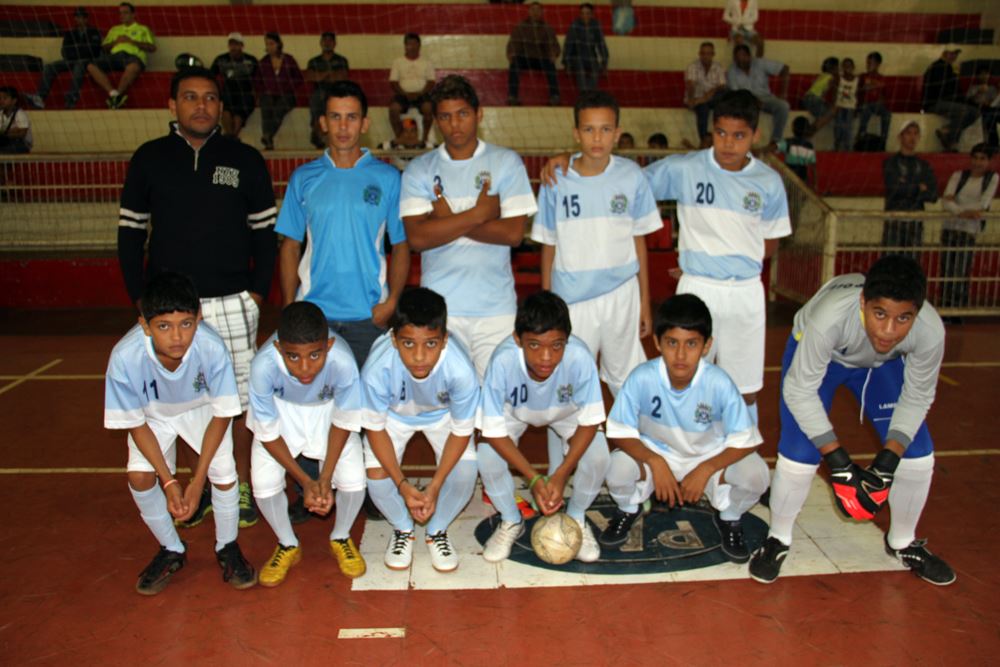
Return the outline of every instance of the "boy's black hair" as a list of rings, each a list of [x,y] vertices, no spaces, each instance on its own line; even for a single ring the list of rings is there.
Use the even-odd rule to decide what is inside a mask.
[[[669,330],[673,328],[679,328],[700,333],[706,341],[712,336],[712,319],[710,311],[704,302],[697,296],[693,294],[676,294],[668,299],[659,306],[654,318],[654,331],[658,340]]]
[[[903,255],[887,255],[874,262],[867,272],[862,292],[866,301],[883,298],[901,302],[909,301],[913,303],[918,311],[922,306],[926,295],[927,280],[924,272],[915,260]]]
[[[733,54],[734,60],[737,53],[742,52],[740,51],[746,52],[747,55],[751,55],[751,52],[749,46],[743,43],[741,43],[736,45],[733,49]]]
[[[341,80],[326,85],[326,93],[324,97],[324,116],[327,101],[332,98],[356,98],[360,104],[362,113],[362,118],[367,117],[368,105],[368,100],[361,86],[356,82],[349,80]]]
[[[804,138],[808,132],[811,125],[807,117],[800,116],[795,118],[792,124],[792,128],[793,136],[798,139]]]
[[[19,91],[15,87],[11,86],[0,86],[0,93],[5,93],[10,97],[15,100],[15,102],[19,101]]]
[[[836,57],[831,56],[824,59],[821,66],[821,71],[826,72],[830,70],[838,68],[840,64],[840,60]]]
[[[279,342],[291,344],[309,344],[328,340],[329,332],[329,326],[323,312],[316,304],[306,301],[299,301],[288,305],[282,310],[277,331]]]
[[[579,9],[582,10],[586,8],[588,8],[592,11],[594,11],[594,7],[592,3],[588,2],[584,2],[579,5]]]
[[[841,66],[843,66],[849,63],[853,66],[855,65],[854,59],[850,57],[846,57],[841,60]]]
[[[543,290],[533,294],[526,298],[517,311],[515,322],[515,333],[520,337],[525,333],[542,334],[554,330],[564,332],[568,337],[571,333],[571,323],[568,307],[564,300],[551,291]]]
[[[215,85],[217,92],[220,92],[218,82],[216,78],[210,70],[201,66],[181,67],[174,75],[171,80],[170,93],[170,98],[176,100],[181,82],[188,79],[196,78],[208,80]]]
[[[264,36],[266,40],[270,39],[278,44],[279,48],[279,52],[283,51],[283,40],[278,32],[267,32]]]
[[[574,126],[579,127],[579,117],[581,112],[586,109],[599,108],[606,108],[610,109],[614,112],[616,128],[618,124],[620,115],[620,108],[618,103],[614,96],[605,91],[593,89],[595,90],[587,90],[580,93],[574,106]]]
[[[404,35],[404,45],[408,41],[415,40],[419,43],[417,44],[421,43],[421,39],[418,33],[413,32],[409,32]]]
[[[195,315],[200,311],[200,303],[197,290],[192,280],[188,277],[179,273],[167,271],[158,274],[149,280],[145,287],[141,296],[141,314],[147,323],[158,316],[175,312],[188,313]]]
[[[715,47],[715,46],[713,42],[709,41],[704,41],[706,42],[702,42],[699,46],[699,50],[704,47],[708,46],[713,48],[714,51]]]
[[[866,56],[866,60],[869,59],[873,59],[876,63],[880,64],[883,62],[883,58],[880,52],[875,51],[870,53]]]
[[[627,132],[623,132],[619,137],[619,142],[626,137],[634,142],[634,137],[631,133]]]
[[[441,102],[449,100],[462,100],[468,103],[473,109],[478,111],[480,104],[478,96],[472,84],[464,77],[452,74],[447,76],[436,84],[429,94],[433,113],[437,113],[438,106]]]
[[[969,153],[971,157],[972,156],[979,154],[985,155],[988,159],[992,158],[995,152],[993,148],[987,144],[982,142],[973,146]]]
[[[127,8],[134,14],[136,10],[134,5],[132,3],[128,2],[120,2],[119,4],[119,8],[121,7],[125,7]]]
[[[650,135],[647,141],[647,145],[653,144],[655,147],[664,149],[669,148],[669,142],[665,133],[660,132]]]
[[[732,118],[744,120],[755,132],[758,126],[760,111],[760,103],[756,96],[748,90],[731,90],[723,93],[720,97],[713,111],[715,121],[721,118]]]
[[[336,33],[332,31],[326,31],[321,34],[321,39],[324,39],[328,37],[336,41]]]
[[[423,287],[418,287],[407,291],[402,294],[390,319],[389,326],[395,336],[403,326],[411,325],[416,327],[445,332],[447,325],[447,309],[445,300],[441,295],[430,289]]]

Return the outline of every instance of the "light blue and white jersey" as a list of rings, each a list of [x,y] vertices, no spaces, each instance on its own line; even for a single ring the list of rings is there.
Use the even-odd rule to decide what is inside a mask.
[[[204,405],[211,405],[213,417],[231,417],[240,415],[242,411],[230,355],[221,337],[206,323],[200,321],[190,346],[176,371],[168,371],[156,357],[151,338],[137,324],[113,347],[105,378],[105,401],[104,424],[107,429],[131,429],[152,421],[166,421]]]
[[[441,187],[443,194],[454,214],[474,208],[485,178],[490,180],[489,194],[500,196],[501,218],[533,215],[538,209],[522,159],[514,152],[480,140],[472,157],[466,160],[455,161],[450,157],[444,144],[437,149],[415,158],[403,173],[400,212],[403,217],[423,215],[432,211],[436,185]],[[466,317],[487,317],[516,313],[516,296],[508,246],[482,243],[463,236],[445,245],[421,252],[421,285],[434,290],[445,298],[450,315]]]
[[[480,398],[480,388],[475,368],[467,353],[455,337],[449,336],[445,347],[430,374],[425,379],[416,379],[409,373],[393,343],[391,333],[385,333],[376,340],[362,371],[365,399],[363,427],[370,430],[384,430],[388,419],[394,419],[418,429],[436,424],[447,414],[451,417],[451,432],[459,437],[471,435],[475,426],[475,418]]]
[[[659,357],[639,365],[631,372],[616,399],[607,422],[607,438],[637,438],[652,450],[677,463],[702,462],[729,448],[749,448],[762,444],[762,438],[737,387],[723,370],[702,359],[689,386],[679,392],[671,387],[664,360]]]
[[[679,264],[684,273],[719,280],[758,279],[763,268],[764,240],[788,236],[791,231],[786,193],[780,176],[771,168],[751,156],[748,164],[739,172],[726,171],[717,164],[711,148],[682,155],[669,156],[650,165],[644,170],[657,200],[676,200],[679,220]]]
[[[289,373],[280,353],[274,344],[278,335],[273,335],[263,344],[251,363],[249,389],[248,427],[261,442],[272,442],[281,436],[290,447],[303,448],[309,443],[326,442],[331,424],[348,431],[359,432],[361,428],[362,394],[356,362],[346,341],[330,331],[329,335],[334,341],[322,369],[309,384],[304,384]]]
[[[556,186],[543,185],[539,192],[539,210],[533,222],[531,237],[537,242],[556,247],[552,276],[552,290],[570,304],[584,301],[612,291],[636,275],[639,269],[634,237],[645,235],[662,228],[662,221],[648,182],[638,165],[628,159],[612,156],[604,172],[594,176],[583,176],[572,169],[572,163],[580,154],[571,157],[571,167],[566,175],[559,174]]]
[[[493,353],[486,374],[483,389],[481,425],[482,434],[487,437],[500,437],[509,436],[505,421],[511,419],[533,426],[544,426],[573,417],[578,426],[598,425],[604,421],[605,414],[597,367],[588,347],[575,336],[570,336],[562,359],[549,378],[542,382],[535,381],[529,375],[522,350],[511,336],[504,340]]]
[[[386,299],[388,292],[384,237],[388,232],[390,243],[396,244],[407,240],[399,214],[400,176],[398,170],[376,158],[364,149],[361,157],[351,169],[339,169],[327,153],[295,170],[290,179],[277,221],[276,233],[306,244],[298,269],[300,285],[295,299],[317,303],[329,320],[354,321],[370,319],[372,306]]]

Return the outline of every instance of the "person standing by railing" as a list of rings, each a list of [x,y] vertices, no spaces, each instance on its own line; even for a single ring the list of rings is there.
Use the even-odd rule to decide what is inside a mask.
[[[917,121],[911,120],[905,124],[899,134],[900,148],[898,153],[886,159],[883,164],[883,173],[885,189],[885,211],[923,211],[926,203],[937,201],[937,184],[931,164],[916,156],[916,149],[921,137],[921,130]],[[911,251],[901,251],[897,248],[920,247],[923,240],[923,220],[893,220],[884,221],[882,243],[884,247],[898,249],[890,250],[888,254],[906,254],[912,257],[917,253]]]

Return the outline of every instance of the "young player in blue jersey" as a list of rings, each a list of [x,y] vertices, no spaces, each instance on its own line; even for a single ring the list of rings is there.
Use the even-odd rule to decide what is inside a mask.
[[[344,575],[353,578],[364,575],[365,561],[350,537],[350,531],[365,498],[364,466],[360,439],[362,395],[356,363],[346,341],[331,333],[321,308],[310,302],[297,302],[284,307],[276,334],[271,336],[252,361],[250,377],[250,406],[248,424],[255,436],[252,448],[251,471],[256,504],[278,539],[278,545],[260,573],[260,585],[272,587],[283,583],[291,567],[301,561],[301,549],[289,517],[285,483],[286,473],[302,485],[305,509],[326,515],[334,503],[332,488],[337,489],[335,521],[329,537],[330,549]],[[319,473],[316,480],[299,465],[300,456],[318,463]]]
[[[722,538],[722,551],[731,562],[744,563],[751,557],[743,539],[741,519],[767,489],[770,475],[766,464],[756,451],[763,440],[737,387],[724,371],[705,360],[712,345],[712,317],[706,305],[695,295],[688,294],[671,297],[656,311],[655,342],[661,357],[643,363],[630,374],[611,411],[607,425],[607,436],[619,449],[612,453],[607,481],[609,490],[619,508],[599,538],[603,547],[620,546],[626,542],[630,528],[641,513],[641,505],[652,495],[671,506],[698,502],[704,494],[717,512],[714,520]]]
[[[631,370],[647,359],[640,340],[651,333],[652,326],[645,236],[663,227],[651,190],[640,168],[633,161],[611,155],[620,134],[618,104],[609,93],[595,90],[581,93],[574,108],[574,136],[582,151],[570,157],[569,169],[552,186],[544,185],[539,192],[539,211],[534,220],[530,237],[541,244],[541,288],[552,290],[568,303],[574,332],[600,360],[601,377],[616,395]]]
[[[426,541],[433,568],[444,573],[456,570],[460,561],[448,534],[448,528],[472,497],[478,470],[474,447],[470,442],[480,395],[476,370],[461,344],[448,336],[446,304],[440,295],[423,287],[403,293],[391,322],[391,332],[376,342],[362,372],[366,401],[363,423],[365,430],[365,460],[368,471],[368,486],[371,498],[394,529],[385,554],[385,566],[398,571],[411,567],[415,521],[426,522]],[[433,449],[438,466],[429,484],[421,490],[404,476],[399,465],[409,442],[417,432],[422,432]]]
[[[935,309],[925,300],[927,281],[919,265],[909,257],[889,255],[872,264],[867,274],[848,274],[831,279],[795,316],[792,331],[783,355],[780,411],[781,431],[769,505],[771,516],[768,538],[750,560],[749,573],[754,580],[767,584],[775,581],[789,552],[795,520],[806,499],[822,458],[828,467],[837,505],[847,517],[869,521],[887,501],[892,511],[884,549],[922,579],[936,585],[949,585],[957,579],[953,568],[926,548],[926,539],[916,539],[916,528],[928,496],[934,468],[933,443],[924,419],[934,399],[944,352],[945,329]],[[867,469],[856,465],[835,432],[828,416],[836,390],[843,385],[853,393],[884,444]]]
[[[239,504],[230,419],[242,412],[230,356],[220,335],[201,322],[198,294],[189,278],[167,271],[150,280],[141,297],[140,321],[113,348],[106,373],[104,425],[109,429],[128,429],[128,485],[144,521],[160,545],[160,550],[140,575],[135,589],[142,595],[156,595],[186,563],[186,545],[179,538],[172,518],[187,520],[195,510],[207,479],[211,483],[215,522],[215,551],[226,582],[240,590],[256,584],[256,572],[244,558],[237,543]],[[197,464],[186,489],[175,476],[177,437],[181,438],[198,453]]]
[[[440,147],[413,160],[403,173],[400,209],[411,248],[421,252],[421,285],[440,293],[448,303],[450,332],[466,347],[482,378],[494,347],[510,333],[517,307],[509,249],[522,243],[526,219],[538,209],[522,159],[514,152],[477,139],[477,129],[483,113],[475,89],[461,76],[451,75],[439,82],[430,93],[435,121],[444,141]]]
[[[682,155],[667,156],[644,169],[656,200],[676,200],[679,220],[678,260],[682,274],[676,292],[697,294],[707,305],[714,320],[714,343],[709,357],[735,381],[756,419],[756,397],[763,385],[766,306],[761,274],[764,260],[776,251],[778,239],[791,233],[786,193],[780,175],[749,152],[759,133],[759,102],[751,92],[743,90],[723,93],[713,112],[713,148]]]
[[[566,512],[579,524],[583,533],[583,542],[576,558],[584,562],[596,561],[601,553],[584,513],[599,493],[608,469],[609,454],[606,440],[594,437],[605,416],[597,367],[586,345],[573,335],[568,307],[561,298],[549,291],[541,291],[528,297],[518,310],[513,334],[498,346],[490,361],[483,388],[481,426],[483,439],[478,448],[479,470],[486,490],[502,519],[484,546],[483,558],[491,563],[509,558],[514,541],[524,532],[524,523],[514,498],[514,482],[508,466],[513,466],[526,480],[539,508],[545,514],[552,514],[562,505],[565,486],[574,470],[573,493]],[[562,463],[547,477],[538,474],[518,448],[518,442],[528,426],[550,426],[564,442]]]
[[[378,159],[360,145],[369,125],[367,100],[361,87],[353,81],[341,81],[331,84],[325,100],[325,114],[319,119],[329,147],[321,157],[294,170],[279,214],[276,231],[284,237],[279,252],[281,290],[284,304],[306,299],[320,306],[336,334],[348,342],[358,364],[362,366],[373,341],[384,331],[409,274],[409,247],[399,213],[400,176],[398,170]],[[386,233],[392,246],[392,262],[387,266],[385,252]]]

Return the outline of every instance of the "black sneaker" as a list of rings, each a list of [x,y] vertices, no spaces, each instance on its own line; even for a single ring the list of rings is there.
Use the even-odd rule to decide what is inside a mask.
[[[762,546],[755,551],[749,561],[749,573],[751,578],[761,583],[769,584],[777,579],[782,565],[789,552],[789,547],[773,537],[768,537]]]
[[[157,594],[163,590],[176,572],[183,568],[186,562],[186,553],[180,553],[161,547],[159,551],[149,564],[140,574],[136,586],[136,590],[139,594],[151,596]]]
[[[378,521],[386,519],[372,500],[370,495],[366,493],[365,499],[363,503],[363,507],[367,520]]]
[[[603,530],[598,538],[598,542],[601,546],[610,547],[618,547],[624,544],[627,540],[631,527],[642,514],[642,508],[638,509],[635,513],[627,513],[616,507],[615,512],[605,529]]]
[[[900,550],[893,549],[890,545],[886,536],[885,541],[885,549],[888,554],[899,560],[918,577],[934,585],[943,586],[949,585],[956,580],[956,575],[953,569],[939,557],[934,555],[925,547],[927,539],[915,539],[910,545]]]
[[[307,510],[304,506],[304,498],[300,494],[297,499],[290,504],[288,508],[288,515],[290,520],[293,525],[298,525],[308,521],[312,518],[312,513]]]
[[[252,587],[257,583],[257,577],[254,569],[242,554],[237,542],[233,541],[226,545],[221,550],[216,552],[217,560],[223,572],[223,581],[240,590]]]
[[[211,484],[206,484],[199,500],[199,504],[194,513],[187,521],[175,521],[175,526],[182,528],[192,528],[202,523],[205,519],[213,510],[211,502]]]
[[[750,558],[750,553],[745,543],[741,520],[731,521],[723,520],[717,512],[714,516],[714,521],[722,539],[721,550],[730,562],[742,564],[748,562]]]

